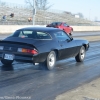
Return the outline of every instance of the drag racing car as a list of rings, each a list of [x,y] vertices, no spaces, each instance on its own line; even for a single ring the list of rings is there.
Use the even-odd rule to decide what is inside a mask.
[[[88,51],[89,46],[89,42],[86,40],[81,40],[79,39],[77,40],[70,37],[69,36],[66,32],[62,30],[57,28],[41,27],[25,27],[27,28],[22,28],[17,30],[11,35],[1,41],[0,42],[0,56],[1,62],[5,65],[11,65],[14,61],[23,62],[33,63],[34,65],[37,63],[38,63],[42,66],[47,68],[48,70],[52,70],[55,66],[57,60],[65,59],[71,57],[75,57],[75,59],[77,62],[81,62],[84,60],[87,49]]]

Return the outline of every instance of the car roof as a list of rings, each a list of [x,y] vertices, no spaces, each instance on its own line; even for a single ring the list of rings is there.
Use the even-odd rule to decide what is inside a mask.
[[[39,31],[49,32],[54,31],[60,31],[62,30],[58,28],[48,27],[24,27],[26,28],[17,29],[20,30],[26,30]]]
[[[65,22],[51,22],[54,23],[67,23]]]
[[[64,23],[62,22],[51,22],[54,23]]]

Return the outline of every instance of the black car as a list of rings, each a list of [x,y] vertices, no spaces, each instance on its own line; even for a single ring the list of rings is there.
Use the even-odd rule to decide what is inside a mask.
[[[57,59],[58,60],[59,60],[71,57],[75,57],[75,58],[77,62],[81,62],[83,61],[85,56],[85,52],[88,50],[89,46],[89,42],[86,40],[75,40],[68,35],[62,30],[56,28],[40,27],[26,27],[28,28],[24,28],[17,30],[10,36],[1,41],[0,42],[0,54],[1,62],[6,65],[14,63],[13,62],[13,61],[30,62],[34,64],[38,63],[43,66],[47,66],[45,67],[50,70],[54,68]]]

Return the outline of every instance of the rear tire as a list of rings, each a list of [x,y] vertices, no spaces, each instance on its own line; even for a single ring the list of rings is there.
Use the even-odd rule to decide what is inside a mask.
[[[51,70],[54,69],[56,61],[56,53],[53,51],[51,51],[48,55],[46,61],[42,63],[40,63],[40,66],[45,67],[46,67],[47,70]]]
[[[1,59],[2,64],[6,65],[10,65],[14,62],[11,60],[12,61],[9,60]]]
[[[84,46],[82,46],[78,54],[75,58],[77,62],[82,62],[83,61],[85,57],[85,53],[86,51]]]

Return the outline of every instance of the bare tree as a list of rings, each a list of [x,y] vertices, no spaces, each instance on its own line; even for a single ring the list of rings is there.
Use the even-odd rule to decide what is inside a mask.
[[[36,9],[42,10],[46,10],[50,8],[52,5],[49,5],[48,0],[35,0],[35,3]],[[33,0],[25,0],[26,4],[27,4],[31,7],[33,7],[33,2],[32,4]]]

